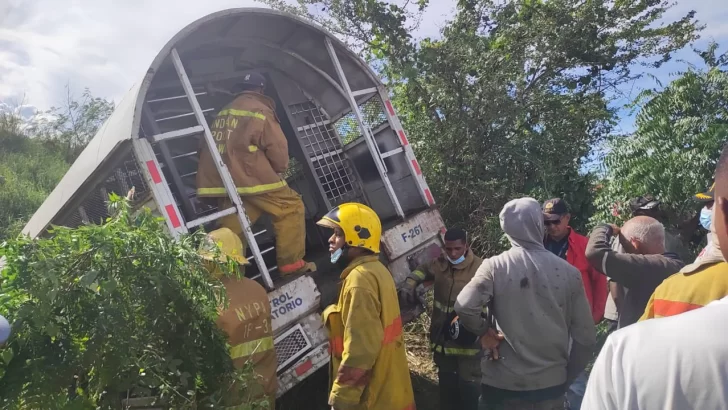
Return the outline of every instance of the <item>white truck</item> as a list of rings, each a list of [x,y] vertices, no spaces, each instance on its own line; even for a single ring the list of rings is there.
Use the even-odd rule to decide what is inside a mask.
[[[149,207],[165,218],[169,234],[175,237],[199,228],[212,229],[220,217],[237,213],[249,246],[247,276],[260,281],[269,291],[277,355],[280,396],[328,362],[328,341],[319,312],[337,298],[340,272],[328,262],[327,235],[314,223],[332,207],[350,200],[367,204],[377,212],[383,222],[383,259],[399,284],[415,265],[439,256],[444,226],[434,200],[386,90],[372,69],[335,37],[317,25],[290,14],[260,8],[241,8],[221,11],[202,18],[185,27],[163,47],[141,79],[128,91],[107,121],[24,228],[24,233],[33,237],[45,235],[51,225],[74,227],[103,221],[107,216],[107,198],[113,192],[124,196],[133,186],[135,190],[134,207]],[[266,92],[276,103],[278,117],[288,140],[291,164],[285,178],[290,186],[302,195],[306,210],[307,259],[317,262],[318,272],[286,279],[277,274],[274,240],[269,222],[265,217],[251,227],[232,184],[232,180],[213,145],[208,123],[233,97],[232,91],[249,69],[262,73],[268,80]],[[196,197],[195,176],[201,139],[210,146],[234,206],[221,210]]]

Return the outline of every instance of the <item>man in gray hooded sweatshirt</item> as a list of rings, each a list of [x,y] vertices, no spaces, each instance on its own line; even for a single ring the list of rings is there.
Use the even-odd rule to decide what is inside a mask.
[[[494,339],[506,341],[493,350],[493,359],[485,358],[481,361],[482,375],[482,400],[487,410],[512,410],[526,408],[537,410],[564,409],[564,392],[587,364],[596,341],[596,332],[579,271],[568,263],[544,248],[543,242],[544,232],[543,216],[539,203],[530,197],[509,201],[500,213],[500,225],[513,246],[510,250],[485,260],[477,271],[474,277],[458,296],[455,308],[461,325],[477,335],[484,335],[480,341],[484,348],[494,348]],[[498,329],[489,329],[488,321],[482,317],[483,307],[490,305]]]

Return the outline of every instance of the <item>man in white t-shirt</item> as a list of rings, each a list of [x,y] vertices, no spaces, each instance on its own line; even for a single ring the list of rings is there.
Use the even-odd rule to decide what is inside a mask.
[[[640,322],[610,334],[593,367],[582,404],[583,410],[641,410],[645,409],[720,410],[728,408],[728,296],[699,309],[670,317]],[[725,146],[719,160],[716,172],[714,225],[722,253],[728,258],[728,145]]]
[[[582,410],[641,410],[645,409],[720,410],[728,408],[728,296],[699,309],[675,316],[641,322],[617,331],[610,335],[593,367],[582,404]]]

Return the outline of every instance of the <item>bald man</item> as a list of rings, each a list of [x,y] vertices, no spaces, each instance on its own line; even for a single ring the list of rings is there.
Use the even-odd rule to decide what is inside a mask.
[[[685,265],[677,254],[665,252],[665,228],[658,220],[647,216],[638,216],[631,219],[621,228],[615,225],[602,224],[598,226],[591,232],[586,251],[586,256],[590,264],[597,270],[625,288],[624,298],[621,303],[618,328],[622,328],[636,322],[643,313],[654,290],[667,277],[677,272]],[[625,253],[618,253],[611,248],[610,241],[613,236],[618,237]]]
[[[728,408],[728,343],[728,326],[723,325],[728,321],[728,295],[695,310],[656,320],[647,320],[614,333],[609,337],[593,367],[583,404],[585,409],[616,410],[675,409],[696,410]],[[716,175],[715,202],[713,219],[717,240],[724,260],[728,258],[728,148],[725,148],[719,160]],[[726,274],[725,270],[719,274],[696,274],[714,279],[716,287],[722,286]]]

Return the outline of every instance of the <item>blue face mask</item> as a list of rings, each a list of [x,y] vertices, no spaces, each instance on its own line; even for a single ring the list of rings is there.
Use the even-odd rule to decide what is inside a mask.
[[[343,254],[343,248],[340,248],[338,249],[332,253],[330,259],[331,263],[335,264],[340,259]]]
[[[458,258],[454,260],[447,256],[446,257],[451,264],[456,265],[460,264],[461,263],[465,260],[465,253]]]
[[[701,226],[705,228],[706,230],[710,231],[710,229],[712,221],[712,210],[708,209],[704,207],[701,211],[700,214],[700,222]]]

